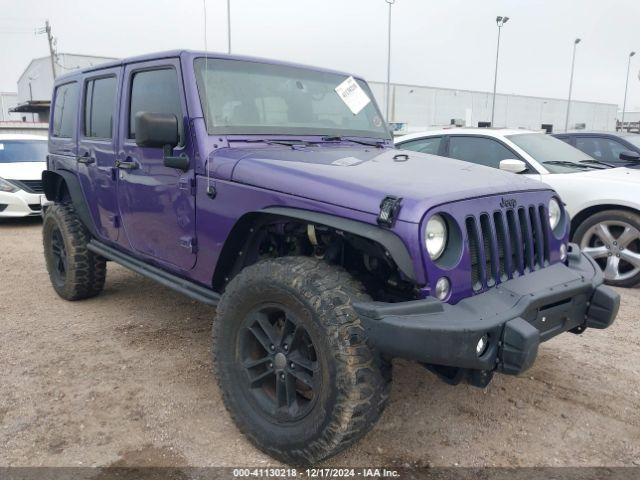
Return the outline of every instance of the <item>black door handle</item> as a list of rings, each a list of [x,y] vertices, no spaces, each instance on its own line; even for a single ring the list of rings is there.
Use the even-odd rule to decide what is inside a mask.
[[[130,170],[134,170],[139,168],[139,166],[137,162],[133,161],[123,161],[117,160],[115,163],[115,167],[121,169]]]
[[[83,155],[85,156],[77,157],[77,162],[79,163],[88,164],[92,164],[96,162],[95,158],[91,157],[88,155]]]

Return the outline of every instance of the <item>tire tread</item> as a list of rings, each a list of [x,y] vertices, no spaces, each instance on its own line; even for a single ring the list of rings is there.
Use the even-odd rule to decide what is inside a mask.
[[[106,275],[106,260],[100,256],[90,251],[87,246],[92,237],[90,233],[78,217],[72,205],[56,203],[46,210],[43,228],[43,241],[46,258],[48,253],[48,248],[46,235],[53,227],[50,223],[55,223],[60,230],[67,250],[68,260],[67,276],[63,285],[56,285],[50,269],[50,262],[47,257],[47,267],[55,290],[62,298],[72,301],[94,297],[102,291],[105,283]]]
[[[312,464],[335,454],[351,445],[366,434],[376,423],[386,404],[390,393],[390,365],[376,355],[366,343],[365,332],[355,311],[351,305],[352,301],[369,299],[360,283],[343,269],[310,257],[283,257],[263,261],[248,267],[236,276],[229,285],[219,304],[213,330],[213,346],[214,368],[226,408],[242,433],[263,451],[290,464]],[[332,417],[326,428],[303,448],[293,451],[285,451],[259,441],[251,425],[236,410],[222,380],[218,343],[221,321],[227,321],[228,310],[232,310],[236,293],[265,278],[274,278],[302,293],[309,304],[314,306],[319,317],[323,319],[327,336],[334,350],[333,355],[338,365],[336,382],[338,395]]]

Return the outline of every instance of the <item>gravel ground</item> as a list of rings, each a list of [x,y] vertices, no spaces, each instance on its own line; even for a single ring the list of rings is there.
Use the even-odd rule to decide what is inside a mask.
[[[212,378],[210,359],[210,326],[216,312],[110,262],[105,292],[93,300],[71,303],[59,299],[50,286],[43,259],[39,219],[0,222],[0,466],[272,466],[275,462],[251,446],[236,430],[222,404],[219,389]],[[359,444],[327,462],[327,466],[541,466],[640,466],[640,331],[637,326],[640,303],[640,289],[622,290],[622,308],[616,324],[606,331],[589,330],[581,336],[565,334],[543,345],[535,366],[520,378],[498,375],[487,389],[446,385],[416,364],[395,361],[392,398],[380,422]]]

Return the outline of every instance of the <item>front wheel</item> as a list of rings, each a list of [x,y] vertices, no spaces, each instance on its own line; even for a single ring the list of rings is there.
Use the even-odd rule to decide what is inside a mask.
[[[358,284],[343,270],[314,259],[302,257],[288,257],[264,261],[246,268],[229,284],[218,307],[214,328],[214,362],[225,405],[239,428],[258,448],[278,459],[291,464],[313,464],[344,449],[364,435],[376,422],[387,400],[389,391],[389,366],[367,346],[364,331],[352,306],[353,301],[369,299]]]
[[[591,256],[596,261],[603,271],[606,283],[613,286],[626,287],[631,287],[640,283],[640,215],[633,212],[621,210],[610,210],[597,213],[588,218],[576,229],[573,240],[580,245],[583,252]]]

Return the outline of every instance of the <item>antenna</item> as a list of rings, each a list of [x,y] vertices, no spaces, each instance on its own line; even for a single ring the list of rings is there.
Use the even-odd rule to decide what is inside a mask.
[[[203,15],[204,19],[203,23],[204,29],[204,39],[205,61],[205,66],[203,78],[204,86],[204,93],[205,99],[204,106],[205,112],[203,112],[205,124],[208,120],[209,112],[208,83],[208,56],[207,33],[207,21],[206,0],[203,0]],[[207,185],[206,192],[209,197],[213,199],[216,194],[215,187],[211,184],[210,167],[211,154],[208,154],[206,160],[206,171]]]

